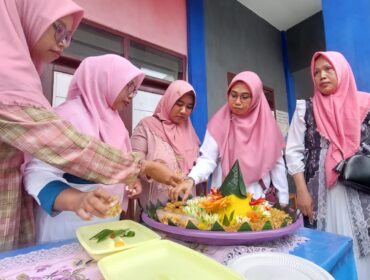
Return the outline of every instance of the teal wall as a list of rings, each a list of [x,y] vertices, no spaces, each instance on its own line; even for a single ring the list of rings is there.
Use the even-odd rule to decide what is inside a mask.
[[[347,59],[351,65],[356,79],[357,85],[359,90],[370,92],[370,0],[322,0],[322,5],[324,22],[325,36],[327,50],[333,50],[341,52]]]

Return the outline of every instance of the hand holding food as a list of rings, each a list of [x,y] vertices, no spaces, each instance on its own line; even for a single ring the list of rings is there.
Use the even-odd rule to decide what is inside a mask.
[[[80,192],[80,193],[75,201],[74,212],[84,220],[90,220],[94,216],[102,218],[109,216],[115,216],[119,214],[122,210],[119,202],[117,197],[113,196],[107,192],[100,188],[90,192]]]

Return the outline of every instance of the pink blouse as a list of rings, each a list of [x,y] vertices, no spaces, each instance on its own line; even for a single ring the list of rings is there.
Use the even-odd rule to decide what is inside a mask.
[[[156,160],[165,162],[169,168],[181,174],[177,159],[174,151],[170,144],[164,141],[156,135],[152,133],[150,129],[141,123],[134,129],[131,139],[132,151],[138,153],[147,160]],[[166,202],[168,198],[168,188],[164,185],[142,177],[143,191],[139,198],[142,206],[145,208],[149,201],[156,203],[158,198],[161,202]],[[195,195],[195,187],[193,190],[193,195]]]

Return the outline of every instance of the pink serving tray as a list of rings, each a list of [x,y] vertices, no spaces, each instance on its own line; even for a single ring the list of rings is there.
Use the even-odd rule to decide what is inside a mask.
[[[298,218],[296,222],[283,228],[278,229],[258,231],[242,232],[228,232],[212,231],[189,229],[163,224],[148,217],[147,214],[143,213],[142,218],[145,224],[154,229],[164,232],[169,236],[179,240],[211,245],[237,245],[254,244],[273,240],[294,233],[299,228],[303,226],[303,221],[302,217]]]

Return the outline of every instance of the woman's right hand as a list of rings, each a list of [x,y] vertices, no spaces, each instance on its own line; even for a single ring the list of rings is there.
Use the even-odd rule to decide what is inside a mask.
[[[314,206],[312,197],[308,190],[307,185],[305,181],[304,174],[303,172],[299,172],[301,173],[294,174],[293,177],[296,186],[297,198],[297,205],[298,209],[302,212],[302,214],[308,217],[310,222],[312,223],[314,219],[314,214],[313,210]]]
[[[72,211],[76,213],[81,219],[86,220],[90,220],[94,216],[102,218],[106,217],[108,212],[111,207],[110,203],[114,202],[115,198],[109,193],[100,188],[87,192],[82,192],[78,190],[71,187],[65,190],[58,195],[54,203],[54,207],[53,208],[57,211]]]
[[[86,192],[81,192],[75,204],[75,212],[81,219],[86,220],[90,220],[94,216],[102,218],[105,218],[110,207],[110,204],[114,199],[112,195],[100,188],[92,191]]]
[[[184,204],[191,193],[192,189],[194,186],[194,181],[193,181],[189,179],[184,179],[183,182],[176,187],[172,188],[169,189],[169,195],[170,199],[172,202],[176,202],[181,193],[183,193],[182,200],[182,201]]]
[[[302,212],[302,214],[308,217],[310,222],[313,222],[314,218],[313,211],[313,200],[310,194],[307,189],[305,190],[303,190],[297,191],[297,205],[298,209]]]
[[[147,176],[160,183],[174,187],[175,187],[182,182],[182,178],[173,171],[166,165],[160,162],[156,161],[152,161],[142,160],[141,163],[142,167],[141,168],[141,172],[142,174]]]

